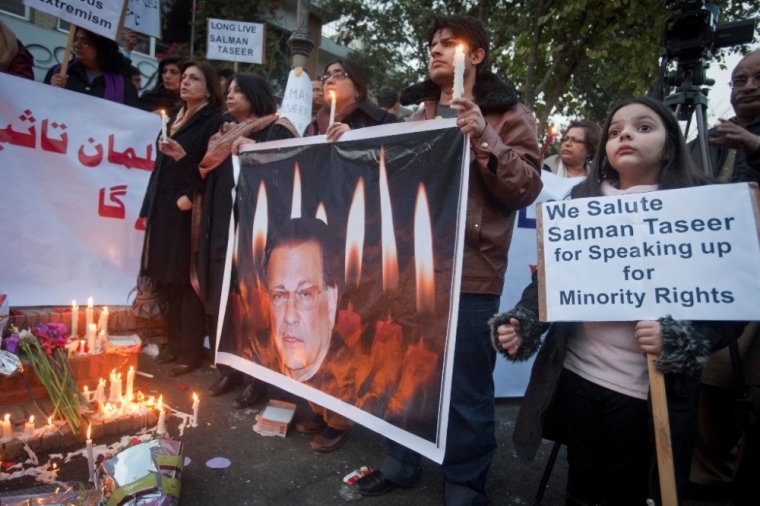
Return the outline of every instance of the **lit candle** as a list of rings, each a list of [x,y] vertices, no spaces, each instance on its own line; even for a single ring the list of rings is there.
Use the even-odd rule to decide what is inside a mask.
[[[93,322],[93,298],[91,295],[88,299],[88,306],[86,309],[86,329],[89,329],[89,327]]]
[[[192,406],[193,410],[193,422],[192,426],[194,427],[198,427],[198,421],[199,403],[199,399],[196,393],[193,393],[193,399],[194,401]]]
[[[131,366],[127,374],[126,393],[126,399],[131,402],[134,396],[134,392],[133,392],[135,372],[133,366]]]
[[[331,101],[331,106],[330,119],[329,124],[331,124],[335,122],[336,107],[336,96],[334,90],[332,90],[328,93],[330,93]]]
[[[81,340],[80,341],[80,354],[84,354],[86,353],[85,348],[85,340],[83,339]]]
[[[10,421],[10,414],[5,414],[4,420],[0,421],[0,425],[2,428],[2,439],[0,439],[0,442],[4,443],[9,442],[13,439],[11,422]]]
[[[552,143],[556,135],[556,130],[554,126],[549,127],[549,132],[545,142],[544,143],[541,148],[540,153],[540,154],[542,158],[544,154],[548,148]]]
[[[96,402],[101,403],[106,401],[105,392],[104,394],[105,386],[105,380],[101,378],[99,380],[94,399],[92,399]]]
[[[71,330],[70,335],[72,338],[76,338],[78,331],[79,306],[77,305],[75,300],[72,301],[71,318]]]
[[[111,416],[114,409],[110,402],[108,402],[103,408],[102,413],[102,417],[104,421],[109,421],[111,420]]]
[[[162,142],[166,143],[168,138],[167,131],[168,121],[169,119],[164,110],[161,111],[162,121]]]
[[[89,387],[85,385],[83,389],[83,390],[82,394],[86,401],[90,402],[90,393],[88,388]]]
[[[163,408],[162,395],[160,395],[156,405],[156,409],[160,411],[163,411]],[[152,396],[151,399],[152,401]]]
[[[51,435],[56,433],[56,428],[52,420],[52,416],[48,417],[48,422],[46,426],[45,427],[45,434],[47,435]]]
[[[92,481],[94,473],[94,461],[92,443],[91,434],[91,430],[92,426],[90,422],[87,433],[86,446],[86,455],[88,463],[88,469],[89,481]]]
[[[158,435],[162,435],[166,433],[165,422],[165,412],[162,408],[160,411],[157,427],[157,433]]]
[[[97,325],[93,323],[87,324],[87,338],[89,350],[91,354],[95,352],[96,347]]]
[[[122,402],[123,404],[124,399],[122,393],[123,392],[122,387],[123,386],[122,381],[122,376],[120,372],[117,376],[116,388],[116,392],[117,402]]]
[[[104,307],[100,314],[98,322],[97,329],[106,333],[107,335],[108,329],[108,322],[109,316],[108,307],[104,305]]]
[[[456,99],[462,97],[464,90],[464,69],[465,63],[464,58],[463,45],[461,44],[457,46],[454,59],[454,80],[452,98]]]
[[[28,422],[25,423],[25,428],[24,432],[26,436],[33,437],[35,434],[34,415],[31,415]]]

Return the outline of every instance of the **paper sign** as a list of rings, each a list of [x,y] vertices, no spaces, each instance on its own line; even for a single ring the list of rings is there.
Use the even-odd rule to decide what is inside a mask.
[[[124,24],[125,28],[134,30],[140,33],[161,39],[160,6],[160,0],[128,0]]]
[[[74,2],[65,2],[57,0],[23,0],[25,5],[45,13],[50,14],[70,23],[111,39],[116,38],[124,2],[123,0],[81,0]]]
[[[301,76],[297,76],[295,70],[291,70],[288,79],[280,111],[280,116],[289,119],[299,133],[302,135],[311,121],[312,111],[312,100],[311,81],[306,72],[301,72]]]
[[[760,318],[757,295],[760,290],[760,250],[757,225],[757,185],[742,183],[617,196],[569,200],[541,204],[539,211],[539,253],[540,309],[542,321],[617,321],[654,320],[667,315],[683,320],[755,320]]]
[[[208,31],[206,59],[243,62],[260,64],[264,62],[264,39],[265,29],[264,24],[208,18],[207,23]]]

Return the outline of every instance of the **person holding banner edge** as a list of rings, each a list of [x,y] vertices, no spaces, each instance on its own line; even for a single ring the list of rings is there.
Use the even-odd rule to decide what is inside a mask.
[[[224,120],[221,114],[222,100],[218,77],[212,66],[207,62],[188,61],[183,65],[180,95],[186,105],[170,121],[167,139],[160,133],[157,142],[159,151],[139,216],[145,220],[146,229],[140,273],[166,286],[168,300],[167,322],[169,350],[157,358],[158,363],[176,362],[169,373],[172,377],[192,372],[200,366],[205,332],[205,310],[199,294],[191,283],[191,218],[194,198],[204,190],[204,182],[197,169],[212,135],[217,132]]]
[[[488,321],[498,309],[507,263],[507,254],[517,211],[533,202],[542,189],[540,159],[534,116],[528,108],[519,103],[515,90],[490,71],[489,39],[483,23],[476,18],[463,16],[437,16],[428,32],[430,78],[403,90],[400,97],[402,105],[425,103],[408,120],[413,121],[431,120],[437,117],[455,117],[462,134],[470,136],[469,188],[461,287],[446,448],[442,469],[445,481],[444,493],[446,505],[477,505],[490,502],[485,487],[490,464],[496,451],[493,372],[496,356],[490,341]],[[385,494],[397,486],[409,488],[419,484],[422,470],[420,455],[386,438],[386,453],[380,468],[357,481],[354,486],[364,495],[374,496]],[[455,46],[462,44],[465,57],[463,98],[453,98]]]
[[[567,444],[569,464],[566,505],[644,504],[649,497],[659,502],[659,483],[650,445],[649,386],[645,353],[660,356],[654,367],[664,373],[677,489],[681,491],[688,482],[697,419],[698,389],[704,361],[710,352],[725,346],[740,334],[746,322],[676,321],[667,316],[655,321],[623,322],[543,323],[538,320],[538,283],[536,273],[515,309],[495,316],[491,322],[494,347],[510,361],[525,361],[539,349],[524,400],[517,418],[513,439],[517,453],[525,462],[533,459],[543,436]],[[669,109],[660,102],[646,97],[622,102],[613,109],[603,129],[601,143],[588,177],[571,191],[571,198],[637,193],[702,185],[713,182],[695,167],[689,156],[678,122]],[[541,346],[541,335],[548,329],[547,337]]]

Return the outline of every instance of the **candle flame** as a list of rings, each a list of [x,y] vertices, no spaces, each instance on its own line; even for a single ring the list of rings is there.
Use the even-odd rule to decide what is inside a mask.
[[[459,44],[456,48],[456,52],[459,53],[463,53],[464,48],[463,44]]]
[[[553,124],[550,128],[550,134],[551,136],[555,136],[556,134],[556,129],[554,125]]]
[[[92,308],[93,306],[93,298],[91,295],[88,299],[88,308]]]
[[[147,402],[147,404],[152,405],[154,404],[154,396],[150,396]]]
[[[120,381],[122,376],[120,372],[117,376],[117,380]]]
[[[327,216],[326,214],[326,210],[323,204],[323,203],[320,202],[317,209],[316,215],[316,219],[320,219],[321,220],[326,224],[328,224]]]
[[[105,306],[103,308],[103,313],[108,314],[108,308],[109,307]]]
[[[53,463],[53,468],[54,470],[57,469],[57,463]]]
[[[334,90],[330,90],[329,92],[332,102],[335,102],[336,100],[336,96]]]
[[[99,380],[99,385],[101,385],[105,386],[105,379],[101,378]]]
[[[32,424],[34,423],[34,415],[31,415],[29,419],[29,423]]]
[[[91,435],[92,423],[90,423],[88,427],[87,434],[87,438],[88,440],[91,439]]]
[[[362,257],[364,238],[365,208],[364,185],[363,178],[359,178],[354,194],[348,217],[347,226],[345,269],[345,282],[347,286],[352,283],[359,284],[361,276]]]
[[[48,419],[48,425],[52,425],[52,416],[49,416]]]
[[[253,222],[253,256],[254,262],[259,262],[263,264],[265,252],[268,223],[268,206],[266,190],[263,180],[259,187],[257,202]]]
[[[193,395],[193,399],[195,403],[196,402],[198,401],[198,397],[196,393],[194,391]]]
[[[161,112],[162,117],[165,116],[166,116],[165,110],[162,109]]]
[[[5,415],[4,419],[6,423],[10,421],[10,414],[5,414]]]
[[[163,410],[162,394],[159,398],[156,406],[158,410]]]
[[[83,390],[86,395],[88,392],[88,386],[85,385]]]
[[[419,183],[415,212],[414,226],[415,234],[414,242],[417,297],[417,312],[422,313],[432,314],[434,310],[435,296],[432,233],[428,202],[424,185]]]
[[[74,308],[78,308],[77,303],[76,305],[76,300],[72,300],[72,307]]]
[[[109,411],[113,410],[114,409],[114,405],[113,407],[110,402],[107,402],[105,406],[105,409]]]
[[[142,392],[139,392],[137,398],[138,402],[144,402],[144,396]]]
[[[299,167],[297,162],[295,165],[293,189],[293,195],[291,211],[291,219],[300,218],[301,216],[301,180]]]
[[[130,366],[130,372],[134,372],[134,366]]]
[[[386,292],[398,290],[398,271],[397,252],[394,229],[392,209],[384,157],[384,150],[382,147],[380,153],[379,182],[381,217],[382,247],[383,283],[383,290]]]

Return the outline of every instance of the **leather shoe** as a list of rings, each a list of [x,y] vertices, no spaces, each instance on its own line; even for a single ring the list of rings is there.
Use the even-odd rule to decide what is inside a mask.
[[[240,383],[240,380],[233,374],[220,377],[208,390],[209,396],[219,396],[224,394],[228,392]]]
[[[323,416],[319,414],[314,414],[309,418],[305,420],[299,421],[296,425],[296,429],[299,433],[307,435],[314,434],[318,434],[322,432],[327,426],[327,424],[324,420]]]
[[[353,484],[353,487],[364,496],[379,496],[387,493],[394,489],[397,485],[383,476],[384,475],[379,471],[374,471],[369,474],[362,477]]]
[[[238,396],[231,404],[234,409],[241,409],[249,407],[253,405],[260,400],[264,392],[264,389],[257,385],[249,384]]]
[[[333,451],[340,447],[348,437],[352,431],[352,427],[350,427],[340,433],[340,435],[334,438],[330,439],[325,438],[322,433],[318,434],[310,441],[310,445],[313,450],[318,452],[325,453]]]
[[[170,363],[176,361],[177,357],[177,355],[172,354],[168,352],[160,355],[155,359],[156,364],[161,364]]]
[[[198,369],[199,365],[176,364],[169,370],[169,376],[174,377],[180,376],[194,371]]]

